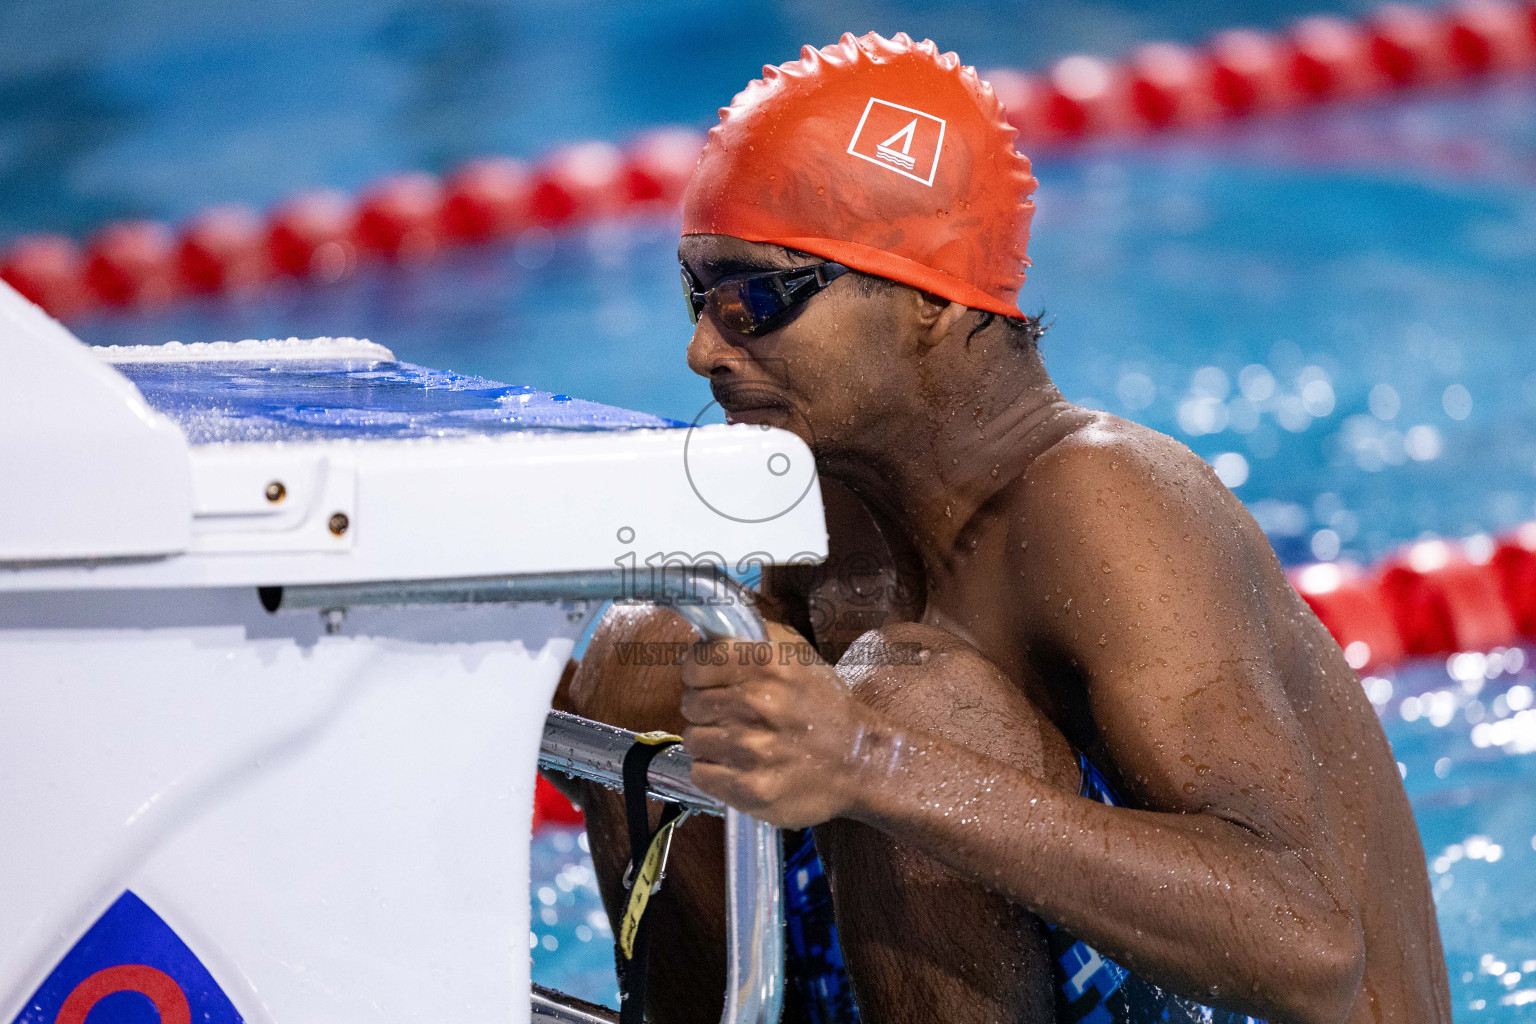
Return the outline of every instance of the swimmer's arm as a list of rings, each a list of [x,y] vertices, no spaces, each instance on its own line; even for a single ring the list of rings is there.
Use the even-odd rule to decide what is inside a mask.
[[[1118,447],[1054,452],[1032,473],[1025,519],[1055,513],[1055,528],[1033,532],[1024,569],[1050,607],[1034,650],[1084,681],[1110,759],[1147,812],[1104,807],[943,743],[892,756],[902,763],[894,784],[865,784],[854,814],[1014,897],[1122,964],[1171,988],[1273,1020],[1341,1021],[1354,1003],[1364,961],[1362,927],[1322,811],[1314,754],[1290,706],[1270,652],[1266,616],[1294,614],[1290,606],[1267,610],[1260,581],[1278,566],[1249,564],[1256,529],[1236,501],[1190,453],[1169,442],[1165,458],[1150,458]]]
[[[721,695],[694,699],[688,738],[696,783],[748,813],[794,828],[839,816],[860,820],[1020,904],[1164,987],[1275,1021],[1337,1022],[1350,1012],[1363,968],[1363,934],[1318,802],[1310,752],[1273,671],[1247,568],[1235,563],[1230,529],[1243,513],[1210,500],[1220,485],[1197,476],[1176,483],[1196,488],[1198,501],[1165,484],[1147,489],[1147,468],[1118,473],[1076,465],[1036,481],[1045,507],[1025,510],[1028,516],[1054,515],[1059,529],[1033,533],[1024,578],[1042,581],[1026,595],[1052,604],[1037,645],[1053,645],[1064,667],[1085,679],[1110,755],[1151,811],[1106,807],[930,733],[901,727],[846,694],[831,667],[685,668],[690,687]]]
[[[845,812],[1067,930],[1123,966],[1176,993],[1271,1020],[1321,1024],[1343,1021],[1354,1002],[1364,964],[1363,939],[1349,893],[1331,856],[1301,849],[1214,812],[1175,814],[1107,807],[1049,787],[1032,776],[953,744],[910,730],[871,731],[866,748],[886,752],[893,780],[869,786]]]
[[[1108,807],[1047,784],[1035,775],[920,729],[902,727],[839,691],[834,672],[817,699],[803,681],[778,682],[791,671],[776,664],[733,680],[710,682],[711,669],[691,669],[694,689],[739,689],[749,707],[705,697],[694,700],[685,739],[694,758],[693,782],[740,810],[783,827],[802,827],[840,817],[862,822],[1074,934],[1120,964],[1171,990],[1272,1021],[1322,1024],[1341,1021],[1352,1005],[1363,967],[1363,941],[1350,899],[1332,855],[1216,812],[1164,813]]]

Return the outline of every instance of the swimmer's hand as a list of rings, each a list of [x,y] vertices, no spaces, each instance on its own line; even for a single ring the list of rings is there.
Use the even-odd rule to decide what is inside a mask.
[[[768,643],[700,642],[684,664],[681,710],[689,725],[683,733],[685,747],[693,758],[692,779],[699,788],[739,810],[781,828],[805,828],[843,815],[852,806],[845,790],[855,754],[872,713],[853,696],[834,670],[800,634],[780,624],[768,623]]]

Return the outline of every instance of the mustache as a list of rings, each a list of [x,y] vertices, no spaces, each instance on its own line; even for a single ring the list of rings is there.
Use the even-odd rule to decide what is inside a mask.
[[[767,382],[735,382],[729,383],[711,379],[710,389],[715,401],[729,413],[759,408],[778,408],[789,409],[791,404],[783,389],[775,384]]]

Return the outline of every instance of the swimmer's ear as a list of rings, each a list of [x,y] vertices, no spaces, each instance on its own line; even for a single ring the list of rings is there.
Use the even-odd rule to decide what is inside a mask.
[[[919,304],[918,319],[924,328],[922,342],[925,348],[935,347],[958,328],[965,315],[971,312],[970,307],[929,292],[914,290]]]

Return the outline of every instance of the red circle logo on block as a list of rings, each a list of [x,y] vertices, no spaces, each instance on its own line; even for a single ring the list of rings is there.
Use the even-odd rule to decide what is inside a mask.
[[[99,970],[81,981],[65,999],[55,1019],[55,1024],[84,1024],[89,1013],[102,998],[119,992],[130,991],[142,994],[151,1000],[159,1016],[160,1024],[191,1024],[191,1013],[187,997],[178,983],[167,974],[151,966],[140,964],[123,964]]]

